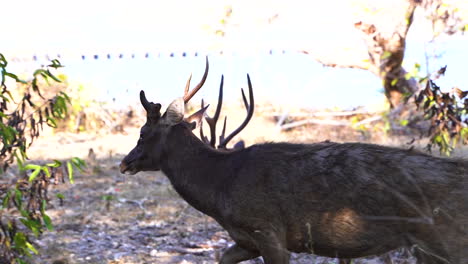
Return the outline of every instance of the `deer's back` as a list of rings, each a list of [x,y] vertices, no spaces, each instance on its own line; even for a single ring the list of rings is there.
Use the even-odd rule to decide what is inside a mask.
[[[292,193],[298,196],[328,196],[332,193],[348,193],[356,193],[360,190],[369,190],[386,192],[394,196],[399,194],[412,195],[418,194],[436,198],[445,195],[458,185],[465,181],[468,176],[468,161],[436,157],[415,151],[368,144],[354,143],[337,143],[327,142],[314,144],[296,144],[274,143],[255,145],[243,151],[242,160],[238,160],[234,177],[239,184],[249,183],[251,188],[260,191],[278,193]]]
[[[341,144],[335,143],[322,143],[307,145],[295,144],[272,143],[253,146],[232,155],[233,168],[236,168],[229,177],[229,207],[226,225],[237,225],[248,226],[253,230],[273,226],[283,235],[288,248],[293,251],[319,251],[323,256],[336,254],[335,248],[339,247],[342,256],[349,257],[365,254],[377,254],[394,248],[403,243],[406,238],[400,234],[412,231],[432,213],[432,209],[446,202],[444,199],[462,182],[466,182],[466,161],[443,159],[412,151],[366,144],[352,143]]]

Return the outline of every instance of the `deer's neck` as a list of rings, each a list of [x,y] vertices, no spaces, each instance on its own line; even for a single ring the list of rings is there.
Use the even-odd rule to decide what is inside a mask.
[[[223,206],[226,184],[224,178],[229,176],[228,170],[227,159],[228,153],[219,152],[207,146],[194,136],[190,130],[182,125],[176,125],[166,140],[166,146],[164,158],[161,164],[162,171],[167,175],[175,189],[187,202],[197,209],[211,216],[216,218]]]

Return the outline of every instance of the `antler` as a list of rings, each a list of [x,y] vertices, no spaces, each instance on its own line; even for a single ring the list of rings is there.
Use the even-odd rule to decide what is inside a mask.
[[[222,106],[223,96],[223,91],[224,77],[222,74],[220,85],[218,100],[215,113],[213,117],[212,118],[207,115],[205,118],[206,121],[209,126],[210,130],[210,134],[211,136],[209,142],[208,139],[203,134],[203,130],[201,126],[200,127],[200,135],[203,141],[213,147],[215,147],[216,141],[216,125],[219,118]],[[202,108],[204,107],[204,103],[202,99]]]
[[[149,102],[146,98],[145,94],[143,90],[141,90],[140,93],[140,101],[145,110],[146,110],[148,117],[157,117],[160,115],[159,111],[161,107],[162,106],[158,103],[154,104],[156,103]]]
[[[206,57],[206,65],[204,74],[201,81],[189,92],[190,84],[192,76],[191,74],[189,78],[187,81],[183,98],[184,99],[184,103],[188,103],[190,99],[194,96],[203,85],[206,79],[208,74],[209,66],[208,57]]]
[[[241,88],[242,95],[245,108],[246,108],[247,114],[247,115],[242,124],[228,136],[229,137],[224,138],[224,135],[226,127],[226,117],[225,119],[222,133],[220,137],[220,143],[217,148],[220,148],[225,149],[227,144],[230,140],[244,129],[251,119],[253,115],[254,111],[254,98],[253,91],[250,78],[248,74],[247,75],[248,84],[249,92],[249,101],[248,103],[243,89]]]
[[[254,103],[253,90],[251,84],[249,75],[247,75],[248,80],[249,92],[249,101],[248,103],[243,89],[241,88],[244,105],[247,111],[247,115],[243,123],[234,131],[226,138],[225,137],[227,117],[224,118],[224,122],[222,131],[219,140],[220,143],[217,148],[220,149],[226,149],[226,146],[231,139],[236,135],[242,131],[248,123],[253,115],[254,109]],[[205,117],[210,129],[210,141],[203,133],[202,125],[200,127],[200,136],[203,142],[210,145],[214,148],[216,144],[216,125],[219,118],[222,106],[223,94],[223,86],[224,78],[222,75],[221,81],[218,99],[216,110],[214,115],[211,119],[209,116]],[[204,107],[204,103],[202,99],[202,108]]]

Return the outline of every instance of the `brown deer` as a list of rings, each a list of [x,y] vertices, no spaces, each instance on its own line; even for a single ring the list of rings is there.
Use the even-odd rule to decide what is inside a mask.
[[[231,264],[261,256],[266,264],[288,264],[290,252],[307,252],[323,256],[351,259],[366,256],[382,254],[397,248],[416,246],[418,263],[445,263],[468,264],[468,162],[464,160],[439,158],[414,151],[367,144],[326,142],[314,144],[267,143],[234,150],[217,150],[196,137],[192,132],[203,118],[207,106],[184,120],[184,106],[202,86],[208,74],[208,60],[205,73],[201,82],[190,93],[187,84],[184,97],[175,99],[161,115],[161,104],[149,102],[141,90],[140,100],[147,113],[147,120],[141,131],[137,145],[121,162],[120,169],[122,173],[134,174],[140,171],[162,171],[170,180],[175,189],[190,205],[215,219],[230,235],[236,243],[224,252],[220,263]],[[247,75],[249,89],[250,105],[254,104],[250,79]]]

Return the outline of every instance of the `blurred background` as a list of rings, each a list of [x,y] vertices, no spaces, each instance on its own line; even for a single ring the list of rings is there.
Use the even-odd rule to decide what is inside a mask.
[[[10,62],[10,71],[29,73],[39,65],[46,64],[52,59],[58,59],[65,67],[60,71],[67,76],[69,85],[91,92],[93,98],[120,108],[137,102],[138,91],[144,89],[153,100],[165,103],[180,95],[190,73],[194,74],[194,82],[199,80],[204,69],[204,57],[208,56],[211,67],[207,83],[198,96],[209,100],[216,97],[221,74],[225,75],[227,100],[240,99],[239,88],[246,87],[246,73],[251,74],[257,101],[315,109],[329,108],[352,109],[358,106],[385,108],[385,95],[382,80],[376,72],[360,65],[369,60],[369,43],[364,39],[370,36],[357,26],[359,22],[377,26],[377,32],[388,40],[397,32],[400,25],[404,23],[409,1],[362,0],[304,1],[300,0],[284,1],[218,1],[210,0],[188,1],[162,1],[156,0],[118,1],[22,1],[2,2],[2,19],[7,22],[1,26],[0,49]],[[468,81],[464,75],[466,71],[462,64],[468,60],[468,37],[465,33],[468,16],[468,2],[461,0],[430,1],[414,11],[414,18],[405,39],[403,68],[414,75],[426,75],[448,64],[445,77],[438,82],[443,89],[451,90],[454,86],[467,87]]]

